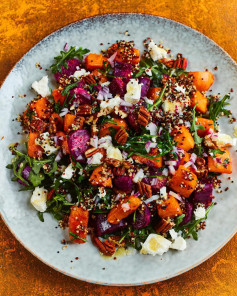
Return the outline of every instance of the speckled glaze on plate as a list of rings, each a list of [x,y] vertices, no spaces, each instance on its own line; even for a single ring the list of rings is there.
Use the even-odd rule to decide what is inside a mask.
[[[96,248],[90,243],[81,245],[71,244],[63,251],[61,241],[64,237],[63,231],[57,227],[57,221],[53,220],[50,215],[46,214],[44,223],[40,222],[29,202],[30,192],[18,192],[19,188],[18,184],[11,182],[10,171],[4,168],[12,159],[7,147],[9,143],[23,140],[17,133],[20,129],[19,123],[12,121],[16,114],[22,112],[27,102],[31,100],[34,94],[30,88],[32,82],[39,79],[47,73],[51,79],[53,77],[45,70],[53,63],[53,57],[57,55],[66,42],[70,45],[80,46],[90,48],[92,52],[97,52],[120,39],[133,40],[139,48],[143,50],[143,40],[148,36],[157,42],[162,40],[165,48],[171,48],[173,54],[180,52],[188,59],[188,70],[203,70],[207,68],[211,70],[217,65],[219,70],[214,72],[216,79],[212,89],[214,93],[226,94],[233,87],[237,87],[237,66],[227,53],[205,36],[190,28],[174,21],[150,15],[130,14],[114,14],[89,18],[65,27],[51,34],[36,45],[20,60],[7,77],[0,91],[0,101],[1,105],[0,116],[1,133],[4,137],[0,144],[0,213],[11,231],[20,242],[33,254],[42,261],[58,271],[81,280],[106,285],[140,285],[168,279],[184,272],[200,264],[220,249],[237,232],[237,218],[236,211],[237,207],[236,184],[228,182],[229,190],[221,195],[216,194],[216,200],[218,204],[211,212],[207,221],[207,228],[199,234],[199,241],[188,240],[185,252],[170,251],[163,256],[143,256],[138,254],[121,257],[116,260],[106,260],[100,256]],[[221,123],[222,131],[232,135],[234,125],[228,125],[226,120]],[[237,159],[232,148],[232,153],[234,171],[232,177],[237,181]],[[235,93],[232,93],[231,110],[237,110],[237,102],[234,98]],[[42,71],[35,67],[36,62],[41,62]],[[227,184],[227,176],[223,176],[223,182]],[[19,94],[26,94],[25,98],[18,97]],[[123,35],[128,29],[130,36]],[[73,260],[78,256],[80,260]]]

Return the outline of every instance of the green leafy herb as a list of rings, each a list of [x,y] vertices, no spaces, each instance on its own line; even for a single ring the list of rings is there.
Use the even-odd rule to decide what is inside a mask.
[[[223,151],[218,148],[216,149],[210,149],[209,151],[209,155],[213,158],[217,157],[216,156],[216,154],[222,154],[220,155],[224,154],[224,151]]]
[[[79,239],[85,242],[89,242],[85,239],[80,237],[71,231],[70,230],[70,234],[73,238],[70,240],[72,241],[76,239]]]
[[[32,170],[29,175],[29,180],[33,185],[35,187],[39,186],[44,179],[45,178],[43,174],[41,173],[35,174]]]
[[[192,114],[192,118],[193,116],[192,120],[191,131],[194,132],[194,141],[196,145],[197,143],[197,145],[201,143],[202,142],[202,138],[198,136],[197,132],[198,128],[200,130],[205,130],[204,126],[202,125],[197,125],[196,122],[196,113],[195,111],[197,104],[196,104],[193,109]]]
[[[157,108],[160,104],[161,102],[167,87],[167,85],[165,85],[160,94],[159,97],[154,104],[149,107],[148,111],[152,110],[153,108]]]
[[[216,127],[216,121],[219,115],[222,113],[227,116],[230,114],[230,111],[226,109],[225,110],[225,106],[230,105],[226,101],[230,99],[230,95],[228,94],[227,94],[221,99],[223,100],[217,101],[212,98],[209,98],[210,102],[209,112],[210,120],[211,118],[214,122],[214,123]]]
[[[43,213],[41,212],[37,212],[37,215],[40,221],[43,222],[44,222],[44,220]]]
[[[76,47],[71,47],[67,52],[63,51],[60,51],[60,55],[54,58],[55,59],[55,63],[50,66],[52,73],[60,72],[60,74],[62,70],[62,66],[63,66],[67,69],[68,69],[68,65],[66,61],[75,57],[78,57],[81,61],[83,58],[83,56],[89,52],[89,49],[83,49],[81,46],[80,48],[76,50]]]

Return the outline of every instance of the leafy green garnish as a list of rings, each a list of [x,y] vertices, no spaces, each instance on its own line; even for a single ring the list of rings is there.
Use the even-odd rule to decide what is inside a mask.
[[[36,187],[41,184],[41,183],[44,179],[45,178],[43,174],[41,173],[35,174],[32,170],[29,175],[29,181],[34,185],[32,186]]]
[[[64,97],[65,94],[66,96],[68,92],[76,87],[77,87],[78,83],[79,82],[75,82],[75,83],[70,84],[65,87],[61,93]]]
[[[202,142],[202,138],[198,136],[197,132],[198,128],[200,130],[205,130],[204,126],[202,125],[198,125],[195,123],[196,117],[196,113],[195,111],[197,104],[196,104],[193,109],[192,114],[192,120],[191,131],[194,132],[194,141],[196,145],[197,143],[197,145],[201,143]]]
[[[209,155],[213,158],[217,157],[216,156],[216,154],[224,154],[224,151],[223,151],[218,148],[216,149],[210,149],[209,151]]]
[[[225,110],[225,106],[230,105],[226,101],[230,99],[230,95],[228,94],[227,94],[221,99],[223,100],[217,101],[212,98],[209,98],[210,102],[209,112],[210,120],[211,118],[214,122],[214,123],[216,127],[216,121],[219,115],[222,113],[226,116],[228,116],[230,113],[230,111],[226,109]]]
[[[157,108],[160,104],[161,102],[167,87],[167,85],[165,85],[160,94],[158,99],[157,99],[155,103],[148,108],[148,111],[152,110],[153,108]]]
[[[41,222],[45,222],[44,221],[43,213],[38,211],[37,214],[38,217]]]
[[[83,49],[81,46],[80,48],[76,50],[76,47],[71,47],[67,52],[63,51],[60,51],[60,55],[55,57],[55,63],[50,66],[52,73],[60,72],[61,74],[62,68],[63,65],[66,69],[68,69],[68,65],[66,61],[75,57],[77,57],[81,60],[82,60],[84,55],[90,52],[90,50],[88,49]]]
[[[85,239],[80,237],[71,231],[70,230],[70,234],[73,238],[70,240],[72,241],[76,239],[79,239],[85,242],[89,242]]]

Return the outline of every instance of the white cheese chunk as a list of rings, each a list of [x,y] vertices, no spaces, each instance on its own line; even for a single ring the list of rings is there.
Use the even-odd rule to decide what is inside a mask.
[[[73,168],[72,162],[71,164],[68,165],[68,166],[62,174],[62,178],[67,179],[71,179],[73,175],[76,170],[77,169]]]
[[[98,147],[100,148],[104,148],[106,149],[112,146],[112,140],[111,136],[107,136],[100,138],[98,141]]]
[[[170,234],[172,239],[176,239],[178,235],[178,234],[174,229],[170,229],[169,231],[169,235]]]
[[[150,234],[147,238],[145,242],[142,244],[142,248],[140,252],[142,254],[149,254],[154,256],[155,255],[162,255],[169,250],[169,248],[171,244],[171,242],[163,237],[163,236],[156,234]]]
[[[79,80],[82,76],[85,76],[90,74],[90,72],[88,72],[84,69],[79,69],[81,70],[75,71],[73,75],[70,76],[73,77]]]
[[[215,146],[222,147],[226,147],[235,145],[236,140],[235,142],[234,140],[236,139],[232,139],[231,136],[227,135],[228,134],[218,133],[214,133],[211,137],[212,141],[217,145]]]
[[[177,92],[181,92],[181,93],[185,94],[185,88],[181,86],[177,85],[179,86],[176,86],[175,88]]]
[[[204,207],[197,207],[195,211],[194,210],[195,220],[197,220],[201,219],[205,217],[206,212]]]
[[[148,50],[152,59],[154,60],[152,61],[156,61],[160,59],[167,58],[167,51],[164,49],[159,47],[152,41],[151,41],[148,46]]]
[[[120,96],[116,95],[115,97],[106,101],[101,101],[100,107],[103,109],[110,108],[108,109],[112,109],[117,106],[117,108],[120,104],[120,100],[121,102]]]
[[[162,105],[162,110],[163,108],[164,112],[169,113],[178,113],[182,112],[182,106],[180,102],[176,101],[170,102],[172,101],[167,100],[166,99]]]
[[[123,158],[122,155],[121,151],[119,149],[112,146],[110,147],[108,147],[107,150],[107,158],[111,158],[116,159],[120,161],[122,161]]]
[[[56,152],[59,148],[55,143],[53,139],[54,138],[51,138],[48,132],[47,132],[40,134],[40,137],[35,139],[35,144],[39,145],[43,148],[46,155],[50,155]]]
[[[157,129],[158,131],[157,126],[157,125],[152,122],[150,122],[145,128],[150,131],[150,135],[157,135]]]
[[[133,178],[133,182],[136,183],[140,181],[145,177],[143,169],[140,169],[135,175]]]
[[[181,236],[179,236],[175,238],[173,243],[171,244],[170,248],[175,249],[181,251],[185,250],[187,246],[186,242],[185,238],[184,240]]]
[[[43,187],[36,187],[32,194],[30,202],[32,202],[31,203],[37,211],[41,212],[45,212],[47,208],[46,202],[47,200],[48,191]]]
[[[88,164],[96,165],[97,164],[101,164],[101,159],[103,158],[103,154],[99,152],[96,153],[89,158],[88,159]]]
[[[126,91],[127,91],[124,97],[124,99],[127,103],[128,102],[132,104],[135,104],[139,102],[141,97],[141,84],[139,84],[137,79],[130,79],[126,87]]]
[[[49,96],[50,94],[50,90],[48,84],[48,76],[43,76],[41,80],[37,81],[34,81],[32,84],[32,88],[39,94],[43,97]]]

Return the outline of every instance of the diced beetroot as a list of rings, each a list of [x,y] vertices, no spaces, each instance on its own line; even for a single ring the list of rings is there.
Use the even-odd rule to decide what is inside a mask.
[[[125,192],[128,193],[132,191],[132,184],[133,186],[132,178],[128,176],[118,176],[113,179],[113,182],[116,188]]]
[[[213,197],[212,193],[213,189],[213,184],[211,183],[206,183],[203,189],[199,191],[195,191],[193,194],[193,201],[195,204],[200,203],[204,204],[206,208],[211,204]]]
[[[110,91],[114,96],[117,95],[123,96],[125,92],[124,85],[124,83],[122,79],[117,77],[114,77],[112,81],[109,86]]]
[[[90,135],[88,131],[86,130],[80,129],[82,130],[77,130],[71,133],[68,140],[68,144],[71,155],[73,156],[75,160],[80,162],[84,162],[85,160],[84,152],[88,149],[88,143],[90,140]]]
[[[164,176],[160,176],[153,182],[151,183],[155,185],[150,186],[152,187],[152,192],[153,194],[157,194],[161,188],[167,185],[168,179],[168,178]]]
[[[82,88],[75,88],[73,91],[76,97],[75,98],[73,101],[80,100],[78,101],[82,104],[90,104],[91,102],[91,96],[89,92]]]
[[[139,83],[142,84],[141,89],[141,97],[146,97],[150,86],[150,78],[146,77],[140,77],[139,79]]]
[[[182,222],[181,221],[181,225],[184,225],[188,223],[191,219],[193,211],[193,204],[189,203],[191,202],[185,201],[185,206],[183,212],[185,215],[185,216]]]
[[[134,113],[129,113],[128,118],[127,116],[128,120],[128,123],[131,129],[132,129],[138,133],[141,132],[141,128],[139,124],[138,123],[138,115]]]
[[[59,79],[65,75],[65,76],[69,77],[69,76],[74,74],[74,73],[81,64],[81,62],[77,59],[73,58],[75,59],[71,59],[67,61],[68,68],[67,69],[63,66],[60,68],[62,69],[61,73],[59,72],[55,73],[54,75],[57,81],[59,81]]]
[[[117,224],[112,224],[107,221],[107,215],[105,214],[96,214],[94,225],[96,235],[98,236],[102,236],[106,234],[109,234],[124,228],[127,227],[127,222],[123,219]]]
[[[146,204],[143,203],[136,211],[135,221],[132,221],[132,226],[136,229],[140,229],[145,227],[150,223],[151,219],[151,215],[149,209]]]
[[[114,76],[119,77],[130,77],[132,72],[132,65],[130,64],[125,63],[117,61],[115,61],[114,68]]]

